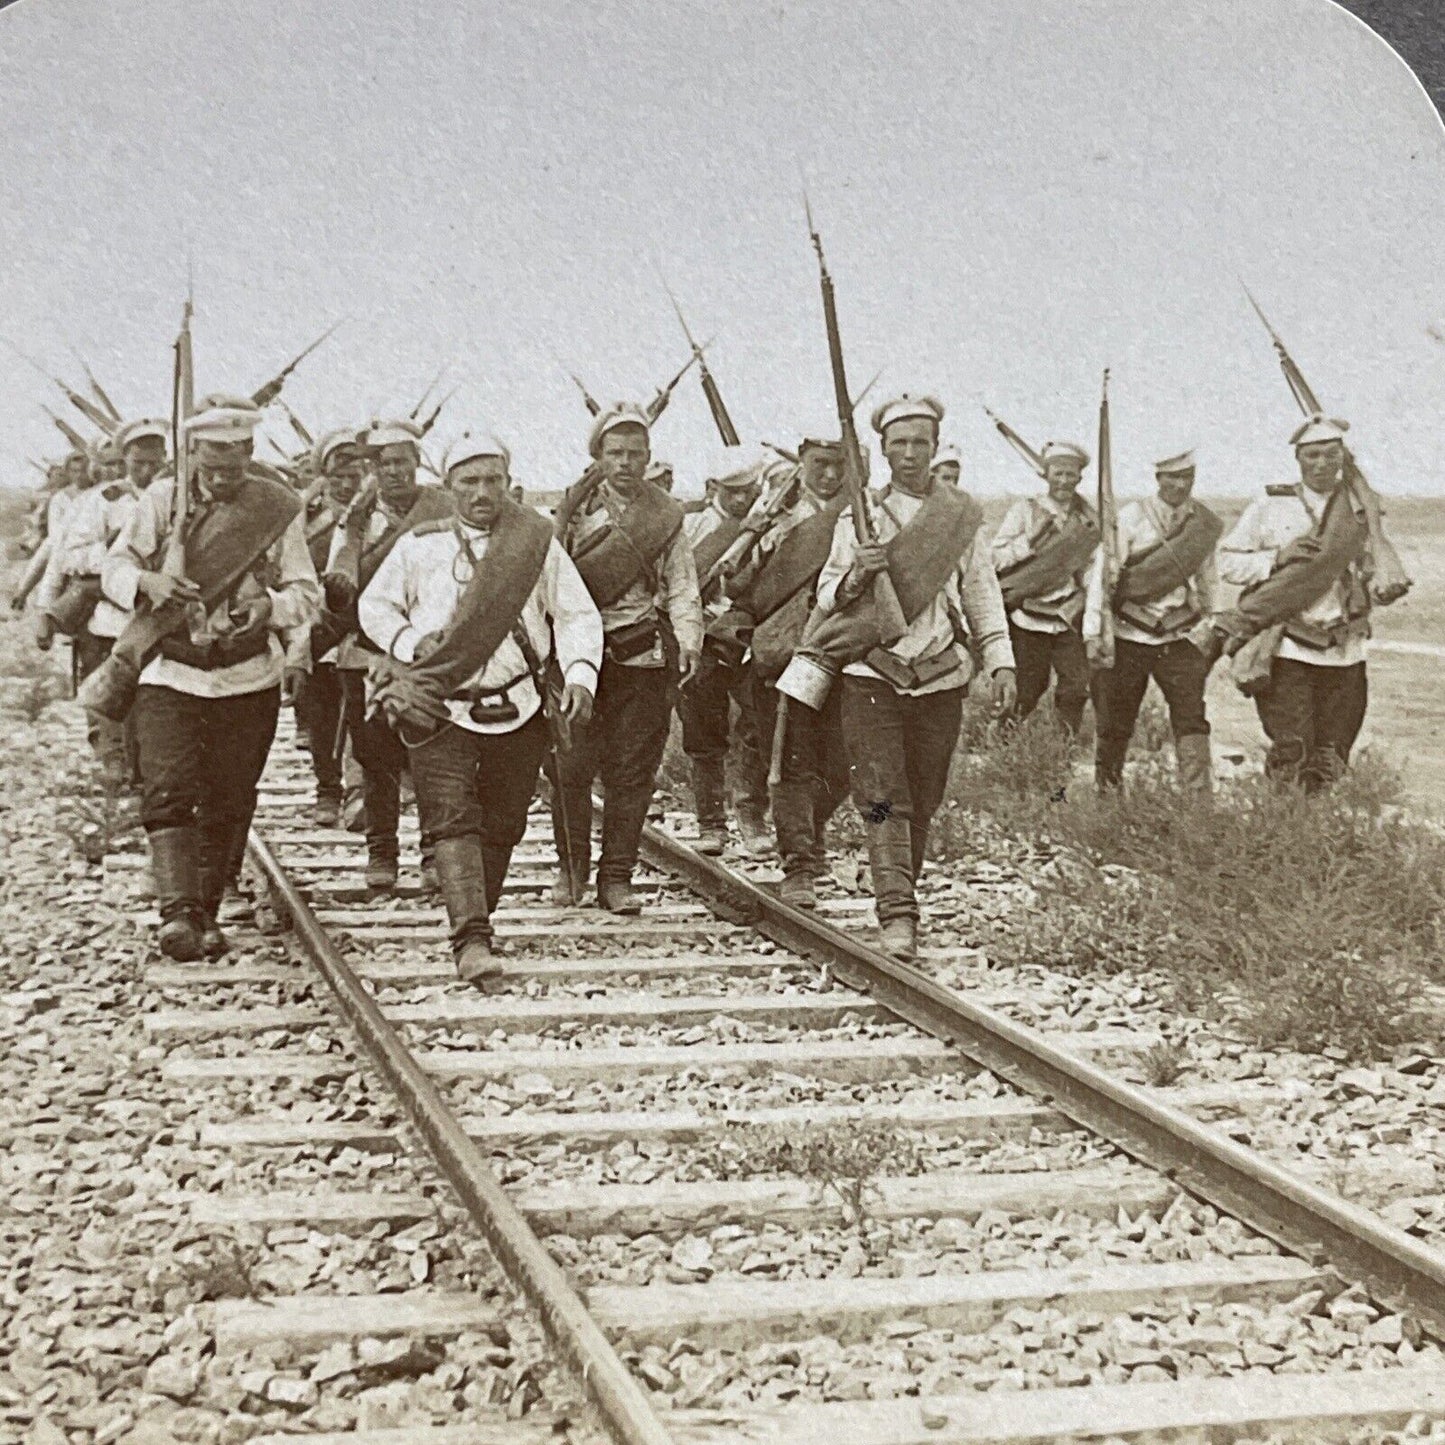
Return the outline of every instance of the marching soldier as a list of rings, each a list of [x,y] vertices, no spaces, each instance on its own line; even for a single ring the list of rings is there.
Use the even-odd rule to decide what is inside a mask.
[[[992,543],[992,555],[1008,610],[1010,640],[1017,669],[1016,721],[1029,715],[1055,680],[1054,708],[1060,721],[1071,734],[1078,732],[1090,687],[1089,670],[1080,631],[1085,602],[1085,577],[1097,545],[1098,527],[1092,508],[1077,494],[1089,457],[1085,449],[1071,442],[1049,442],[1040,451],[1047,492],[1041,497],[1021,498],[1010,507]]]
[[[144,665],[132,708],[143,784],[141,820],[148,834],[161,920],[160,951],[180,962],[221,955],[228,946],[216,923],[217,908],[242,853],[279,711],[284,652],[279,632],[304,625],[313,615],[320,595],[293,493],[248,467],[261,411],[247,398],[211,395],[185,424],[194,454],[185,562],[189,572],[207,565],[207,553],[250,555],[250,564],[232,590],[199,618],[201,591],[195,581],[162,569],[172,524],[176,478],[159,478],[144,491],[106,558],[101,575],[105,596],[121,611],[133,612],[142,597],[154,608],[183,603],[188,620],[161,641],[159,653]]]
[[[597,887],[600,906],[620,914],[637,914],[641,907],[630,884],[668,730],[670,673],[662,635],[662,614],[667,614],[676,642],[680,683],[685,687],[697,673],[703,634],[702,609],[692,551],[682,530],[682,507],[644,477],[650,457],[650,424],[643,408],[621,402],[596,417],[589,438],[589,452],[598,465],[598,479],[572,488],[557,511],[558,533],[601,613],[605,642],[592,719],[574,733],[571,748],[561,756],[553,794],[554,835],[561,866],[552,899],[561,906],[580,902],[589,875],[593,780],[600,775],[605,793]]]
[[[1367,523],[1351,486],[1353,463],[1344,443],[1347,422],[1314,416],[1291,436],[1300,474],[1297,482],[1267,486],[1265,499],[1252,501],[1221,545],[1219,563],[1222,580],[1245,588],[1237,608],[1269,624],[1263,640],[1271,652],[1266,683],[1255,694],[1256,709],[1270,743],[1265,766],[1268,777],[1302,784],[1310,793],[1324,788],[1346,768],[1367,708],[1366,658],[1371,606]],[[1229,632],[1234,614],[1224,612],[1214,623]]]
[[[1209,665],[1187,639],[1191,629],[1215,610],[1218,587],[1214,550],[1223,529],[1217,516],[1192,497],[1196,473],[1192,451],[1156,462],[1156,496],[1123,504],[1118,513],[1119,578],[1111,598],[1104,598],[1102,550],[1090,571],[1082,633],[1090,663],[1098,669],[1102,656],[1103,608],[1108,605],[1113,613],[1114,659],[1111,666],[1095,672],[1096,740],[1095,778],[1099,788],[1118,787],[1139,710],[1151,677],[1166,698],[1174,739],[1179,783],[1188,790],[1209,791],[1213,785],[1209,727],[1203,698]]]
[[[398,872],[401,777],[406,761],[405,749],[383,716],[374,712],[369,716],[365,685],[367,668],[376,648],[356,630],[355,601],[402,535],[425,522],[444,519],[452,513],[451,495],[442,488],[419,484],[421,429],[408,421],[372,425],[363,436],[376,470],[375,481],[348,506],[345,523],[337,525],[323,582],[328,612],[347,619],[350,625],[338,648],[336,664],[343,691],[344,725],[363,775],[367,849],[366,886],[374,896],[394,891]],[[430,839],[422,832],[421,859],[424,885],[432,888]]]
[[[699,829],[698,852],[721,855],[727,840],[726,773],[733,701],[738,707],[737,735],[740,766],[736,801],[738,825],[748,852],[755,856],[769,850],[764,814],[767,805],[766,768],[761,758],[751,688],[751,670],[745,661],[746,644],[723,620],[730,609],[719,580],[713,580],[704,597],[705,637],[697,675],[681,693],[678,710],[682,726],[683,749],[691,764],[695,811]],[[706,507],[684,518],[684,533],[692,549],[700,586],[741,533],[745,519],[760,493],[759,468],[751,465],[708,481]]]
[[[1014,663],[1000,588],[978,527],[982,516],[973,500],[935,482],[930,473],[944,408],[933,398],[904,395],[879,407],[871,417],[892,476],[874,506],[877,541],[860,544],[850,517],[840,517],[817,587],[817,608],[826,615],[854,607],[887,569],[901,596],[917,592],[916,611],[905,607],[908,628],[901,639],[843,667],[842,722],[850,763],[854,801],[865,821],[876,909],[885,952],[904,961],[915,957],[918,908],[914,886],[923,863],[931,819],[943,797],[961,723],[962,701],[974,673],[968,641],[981,652],[995,712],[1010,711],[1016,703]],[[886,680],[871,659],[886,665],[897,680]]]
[[[602,658],[602,620],[574,565],[540,514],[509,499],[510,452],[495,439],[469,436],[452,447],[444,462],[445,485],[456,502],[455,518],[423,524],[397,543],[359,599],[362,629],[385,655],[375,696],[396,711],[398,731],[407,744],[421,821],[432,839],[459,977],[477,983],[498,973],[490,916],[497,906],[513,849],[521,839],[548,739],[548,668],[555,667],[564,681],[557,709],[565,725],[583,725],[590,714]],[[414,705],[418,689],[427,694],[425,708]]]
[[[799,444],[797,499],[775,517],[759,537],[752,554],[727,584],[730,601],[753,627],[751,638],[752,679],[757,731],[763,741],[775,738],[779,697],[775,684],[796,650],[813,604],[817,580],[831,548],[835,525],[848,500],[843,493],[842,451],[839,442],[808,437]],[[842,690],[833,688],[820,709],[790,708],[771,797],[777,849],[784,868],[779,897],[794,907],[816,908],[816,883],[826,867],[825,833],[828,821],[847,794],[849,774],[841,720]]]
[[[50,650],[56,628],[47,610],[58,594],[60,550],[68,517],[77,500],[97,482],[98,474],[93,468],[90,454],[76,447],[67,456],[62,466],[62,485],[50,497],[45,507],[44,542],[33,558],[25,577],[12,602],[17,611],[32,590],[35,597],[36,619],[35,634],[37,645],[41,650]]]
[[[342,790],[340,740],[343,693],[337,666],[338,647],[346,632],[346,619],[323,608],[319,617],[288,643],[288,652],[298,677],[295,700],[298,724],[307,737],[316,784],[315,821],[322,827],[335,827],[340,817]],[[366,454],[358,428],[340,428],[320,437],[314,448],[315,469],[325,482],[309,503],[305,524],[307,546],[319,576],[324,573],[338,521],[360,489],[365,476]]]
[[[951,442],[945,442],[939,446],[932,468],[932,474],[935,479],[953,487],[959,486],[961,481],[961,455],[958,446]]]
[[[119,427],[113,441],[124,462],[124,479],[98,485],[81,494],[67,517],[58,551],[62,587],[47,611],[54,626],[72,636],[75,680],[78,684],[102,664],[126,625],[129,616],[101,593],[101,576],[108,551],[129,520],[141,495],[165,466],[169,423],[160,419],[141,419]],[[117,723],[92,709],[87,714],[89,743],[100,762],[108,790],[117,792],[136,781],[134,722]]]

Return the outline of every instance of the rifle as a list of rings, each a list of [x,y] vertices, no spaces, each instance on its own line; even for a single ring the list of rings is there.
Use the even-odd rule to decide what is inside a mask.
[[[818,263],[826,332],[842,443],[845,484],[849,490],[851,511],[856,539],[860,545],[874,543],[878,534],[865,497],[865,468],[846,377],[834,288],[819,235],[805,193],[804,200],[808,228]],[[873,594],[881,643],[886,648],[903,636],[908,627],[892,581],[886,569],[874,576]]]
[[[436,422],[445,406],[460,388],[460,382],[437,403],[427,419],[420,424],[421,434],[424,438],[428,434]]]
[[[252,394],[251,399],[256,406],[265,407],[277,399],[286,381],[299,364],[333,334],[345,318],[341,318],[319,337],[299,353],[270,380]]]
[[[694,352],[666,385],[658,389],[646,408],[649,425],[655,424],[670,403],[672,393],[691,367],[701,359],[703,353],[711,343],[711,338]]]
[[[569,378],[580,393],[590,416],[597,417],[601,412],[601,405],[589,391],[587,387],[578,375],[565,366],[554,354],[553,359],[558,366]]]
[[[64,394],[70,403],[107,436],[113,436],[119,426],[117,420],[85,397],[76,392],[60,379],[6,338],[0,338],[12,351]]]
[[[726,407],[715,379],[707,365],[702,351],[689,328],[676,297],[659,269],[660,277],[698,366],[701,386],[722,443],[728,447],[740,446],[740,439]]]
[[[991,410],[986,404],[979,403],[999,433],[1028,464],[1041,479],[1046,475],[1041,455],[1011,427]]]
[[[1375,569],[1369,585],[1371,596],[1379,605],[1386,605],[1404,596],[1413,585],[1396,550],[1385,534],[1380,496],[1369,483],[1350,449],[1345,445],[1345,483],[1364,515]],[[1302,413],[1308,418],[1325,415],[1318,398],[1279,336],[1248,289],[1244,287],[1246,296],[1270,337],[1287,383]]]
[[[407,419],[415,421],[434,390],[439,383],[449,363],[443,363],[426,387],[418,401],[409,414]]]
[[[769,529],[774,519],[790,506],[796,498],[801,483],[802,469],[796,462],[781,478],[771,493],[760,493],[744,520],[743,529],[726,550],[712,565],[700,580],[700,591],[704,596],[713,585],[734,575],[745,565],[761,538]]]
[[[174,344],[172,415],[172,443],[175,462],[175,480],[170,528],[162,571],[175,578],[183,578],[185,570],[185,534],[189,500],[190,472],[190,448],[185,423],[194,411],[194,379],[191,328],[193,297],[189,289],[183,307],[182,322]]]
[[[49,407],[42,405],[42,409],[66,438],[75,450],[89,454],[89,445],[84,437],[62,418],[52,411]]]
[[[280,405],[297,437],[305,446],[314,448],[315,442],[311,433],[299,420],[289,406],[284,400],[278,400]]]
[[[84,371],[89,385],[93,394],[117,424],[121,421],[121,413],[97,380],[87,362],[74,348],[70,347],[71,352]]]
[[[23,576],[12,597],[10,605],[12,610],[17,613],[21,612],[29,595],[39,583],[46,570],[52,550],[52,538],[45,537],[33,554]]]
[[[1099,421],[1097,501],[1100,532],[1100,564],[1102,568],[1102,622],[1099,640],[1100,656],[1096,665],[1102,669],[1112,668],[1115,657],[1115,642],[1112,600],[1120,572],[1116,501],[1112,478],[1111,441],[1108,388],[1110,372],[1106,367],[1103,376]]]

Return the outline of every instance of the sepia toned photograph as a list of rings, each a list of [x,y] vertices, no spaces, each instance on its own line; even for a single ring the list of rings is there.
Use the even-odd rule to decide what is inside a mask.
[[[13,0],[0,4],[0,1285],[0,1445],[1040,1445],[1045,1442],[1445,1443],[1445,153],[1438,15],[1384,0],[1005,0],[478,3]]]

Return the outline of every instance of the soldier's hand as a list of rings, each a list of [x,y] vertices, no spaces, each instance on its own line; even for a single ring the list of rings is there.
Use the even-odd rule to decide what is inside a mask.
[[[560,710],[569,723],[576,725],[585,724],[592,716],[593,699],[591,693],[579,684],[570,683],[565,686],[560,703]]]
[[[1012,712],[1017,702],[1016,671],[1011,668],[999,668],[992,673],[990,680],[990,698],[991,710],[995,716],[1002,716]]]
[[[858,547],[850,570],[862,581],[867,581],[885,570],[887,566],[886,550],[881,543],[865,543]]]
[[[297,664],[288,664],[283,671],[283,700],[288,703],[294,703],[303,690],[310,675],[309,669]]]
[[[42,651],[49,651],[53,641],[55,629],[52,619],[47,615],[43,613],[37,619],[35,637],[37,647]]]
[[[268,594],[260,597],[250,599],[232,614],[232,636],[237,638],[254,635],[269,626],[273,610],[271,598]]]
[[[423,661],[440,647],[444,639],[444,632],[438,631],[423,635],[417,642],[413,651],[413,661],[418,662]]]
[[[700,650],[679,650],[679,687],[685,687],[696,677],[700,669],[701,655]]]
[[[141,572],[138,579],[138,589],[156,608],[170,602],[183,604],[199,601],[200,593],[197,585],[191,578],[174,576],[161,572]]]
[[[1105,643],[1101,637],[1091,637],[1085,639],[1085,648],[1087,660],[1092,668],[1101,669],[1111,665],[1112,661]]]

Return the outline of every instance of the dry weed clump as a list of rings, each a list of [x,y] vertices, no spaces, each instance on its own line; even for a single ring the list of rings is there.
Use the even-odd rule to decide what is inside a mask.
[[[1440,978],[1445,927],[1445,838],[1398,809],[1398,779],[1379,761],[1365,755],[1331,792],[1315,797],[1256,778],[1229,786],[1210,804],[1178,790],[1165,770],[1147,765],[1131,774],[1127,790],[1105,796],[1068,777],[1068,743],[1045,718],[1026,725],[959,760],[937,840],[942,857],[970,857],[979,812],[1024,842],[1053,844],[1090,866],[1061,870],[1033,911],[1000,924],[992,946],[1008,956],[1074,969],[1157,969],[1171,979],[1177,1003],[1196,1009],[1229,1012],[1263,1043],[1314,1049],[1333,1046],[1367,1057],[1431,1032],[1416,1010],[1421,982]],[[1099,871],[1107,863],[1131,871],[1123,877]]]
[[[923,1146],[915,1139],[888,1126],[861,1122],[841,1126],[794,1131],[771,1125],[749,1125],[730,1130],[701,1157],[721,1179],[792,1176],[809,1181],[820,1199],[832,1195],[871,1259],[877,1242],[868,1205],[875,1199],[876,1180],[888,1173],[912,1175],[922,1167]]]

